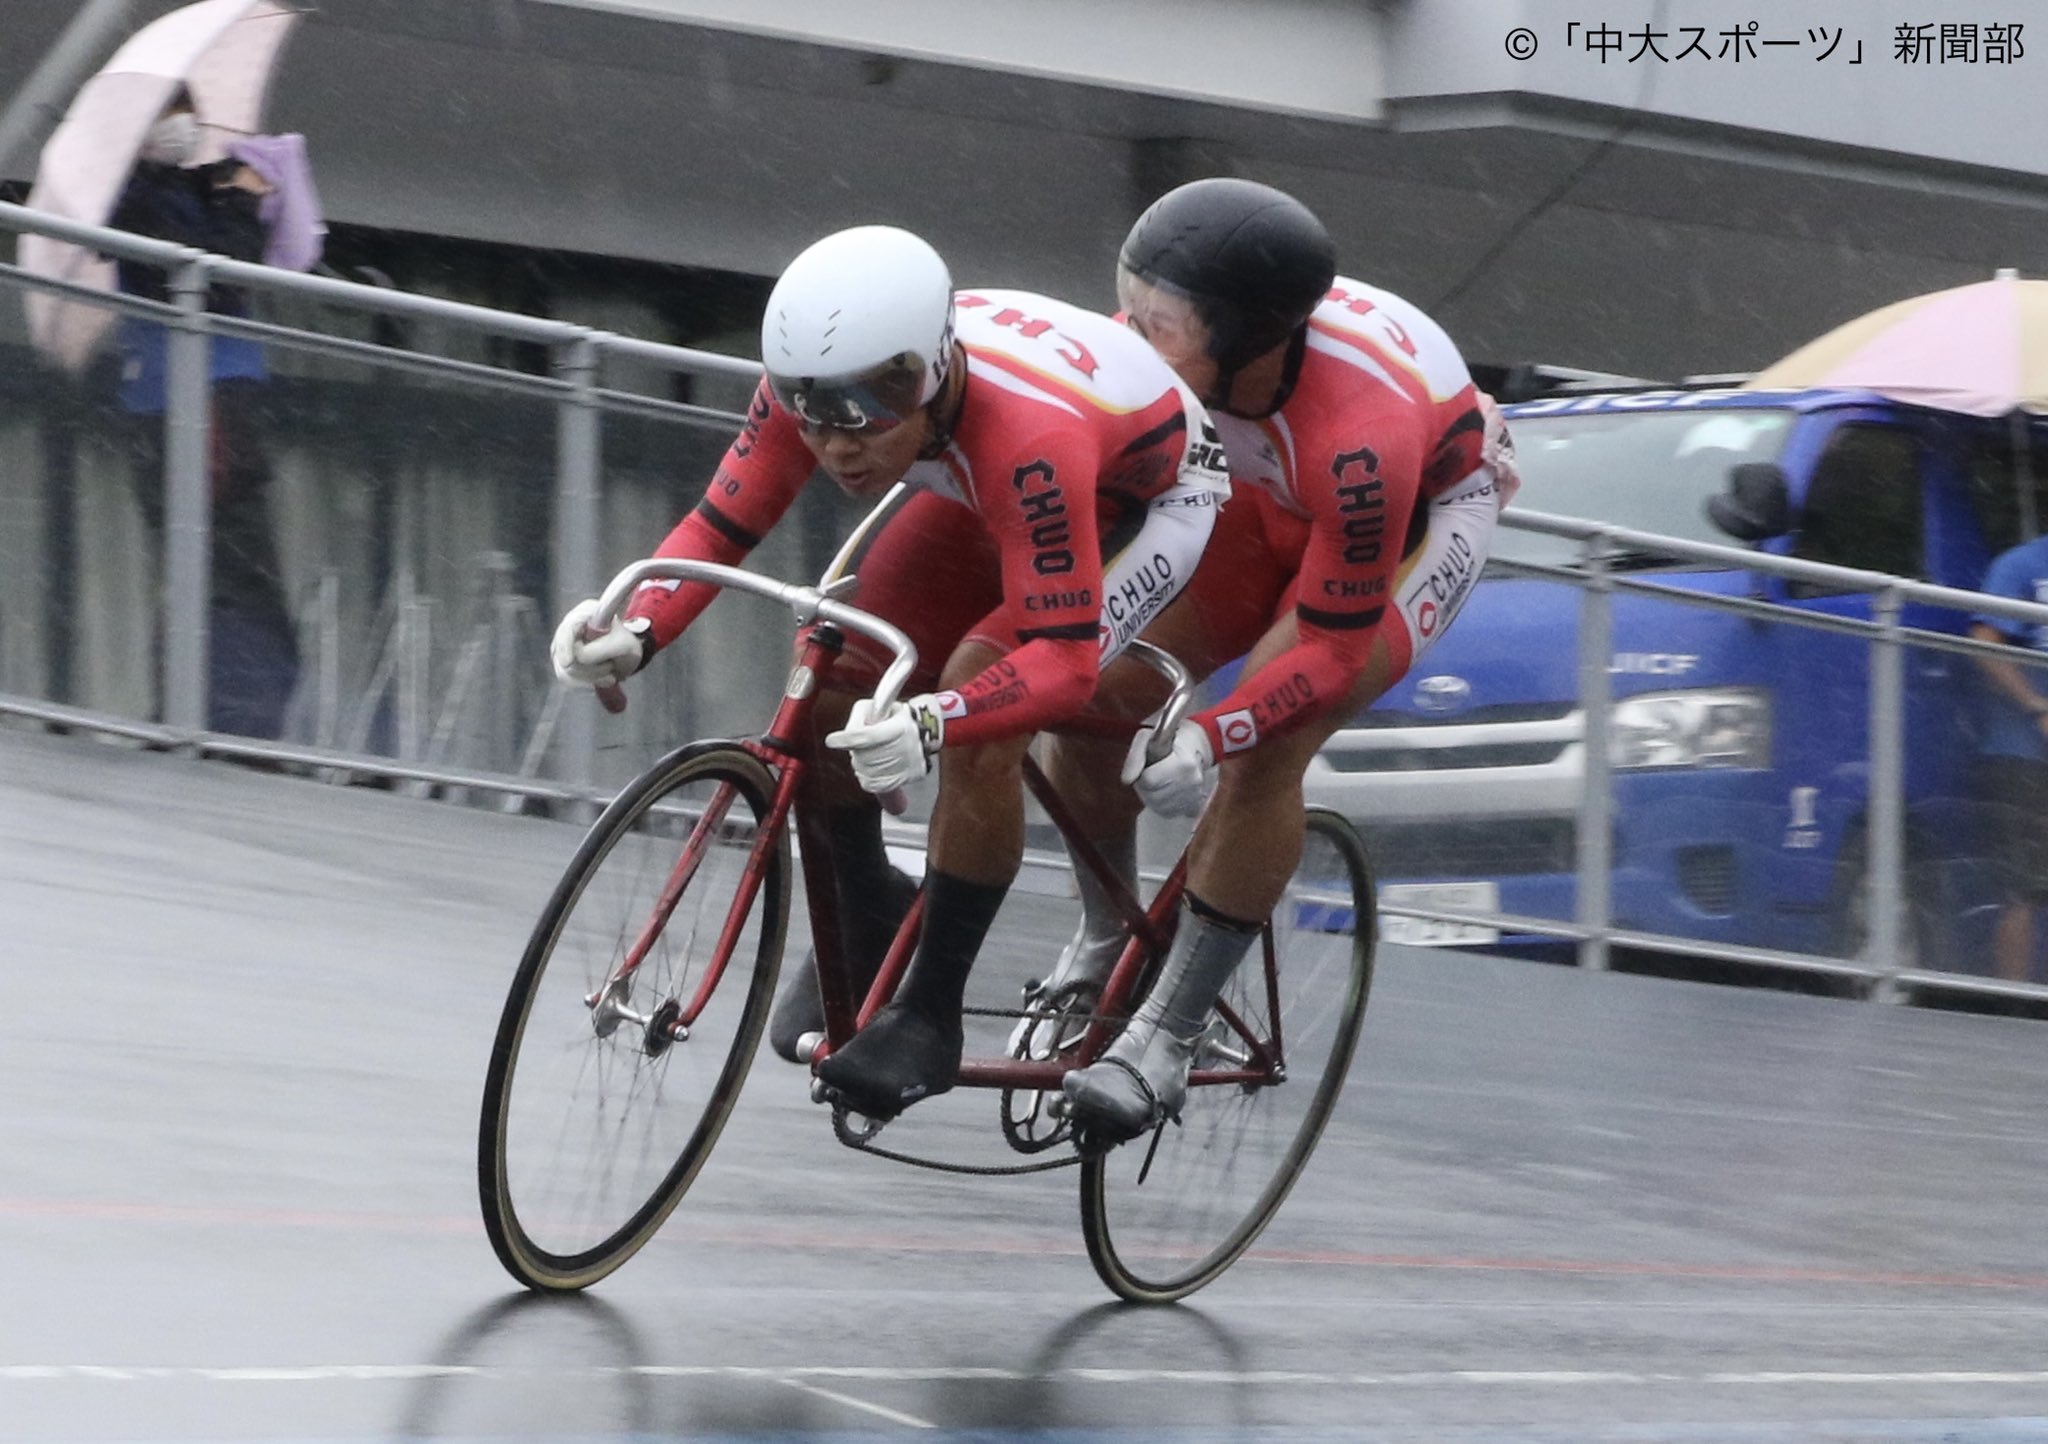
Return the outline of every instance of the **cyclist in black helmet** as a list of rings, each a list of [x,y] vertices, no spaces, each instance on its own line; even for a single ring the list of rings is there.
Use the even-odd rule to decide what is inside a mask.
[[[1325,297],[1337,273],[1334,246],[1317,217],[1282,192],[1249,181],[1219,179],[1183,186],[1152,205],[1131,230],[1120,251],[1118,273],[1119,299],[1127,308],[1156,291],[1186,304],[1184,313],[1171,306],[1147,306],[1149,319],[1130,311],[1127,320],[1165,354],[1194,373],[1184,376],[1210,406],[1226,406],[1243,371],[1278,352],[1284,380],[1265,395],[1238,398],[1257,407],[1248,414],[1266,415],[1283,403],[1302,362],[1307,334],[1304,323]],[[1197,324],[1192,328],[1180,324],[1184,315]]]
[[[1128,749],[1060,738],[1054,779],[1088,811],[1090,831],[1128,869],[1138,800],[1170,816],[1203,812],[1191,845],[1185,911],[1160,975],[1126,1030],[1096,1065],[1069,1074],[1062,1085],[1079,1119],[1103,1136],[1133,1136],[1179,1111],[1191,1060],[1213,1003],[1297,864],[1303,839],[1302,772],[1335,728],[1391,686],[1452,620],[1484,559],[1504,492],[1505,434],[1447,334],[1404,300],[1336,273],[1334,246],[1316,216],[1287,194],[1246,180],[1213,178],[1174,189],[1144,213],[1121,248],[1117,285],[1125,316],[1209,406],[1227,452],[1234,493],[1185,592],[1145,634],[1204,677],[1232,659],[1247,658],[1231,694],[1180,724],[1164,760],[1146,765],[1144,731]],[[1086,1000],[1113,966],[1120,934],[1108,907],[1085,887],[1082,925],[1041,997]],[[1102,704],[1138,717],[1157,699],[1152,674],[1125,662],[1104,675]],[[1021,1040],[1039,1056],[1054,1046],[1055,1024],[1026,1021]]]

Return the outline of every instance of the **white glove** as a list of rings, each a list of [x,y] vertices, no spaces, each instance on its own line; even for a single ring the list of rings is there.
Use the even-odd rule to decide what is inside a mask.
[[[1159,762],[1147,764],[1146,751],[1157,729],[1142,726],[1134,737],[1120,776],[1125,784],[1134,787],[1148,808],[1169,817],[1191,817],[1200,811],[1215,781],[1214,756],[1206,732],[1195,721],[1182,721],[1175,733],[1170,751]]]
[[[599,601],[590,598],[573,606],[558,625],[549,649],[554,670],[563,681],[590,686],[618,683],[639,671],[651,654],[651,621],[646,618],[630,618],[606,631],[586,637],[586,630],[599,608]]]
[[[1480,391],[1478,401],[1484,424],[1481,461],[1493,472],[1503,508],[1512,500],[1521,483],[1513,440],[1500,407],[1491,395]]]
[[[945,721],[934,696],[927,694],[892,703],[885,712],[875,713],[872,698],[863,698],[854,703],[845,728],[827,735],[826,745],[847,751],[858,782],[868,794],[885,794],[927,775],[931,756],[941,748]]]

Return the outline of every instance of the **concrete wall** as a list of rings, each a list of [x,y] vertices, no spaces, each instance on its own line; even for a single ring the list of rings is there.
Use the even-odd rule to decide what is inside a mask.
[[[927,232],[966,281],[1004,281],[1106,305],[1115,243],[1145,200],[1180,178],[1227,169],[1294,189],[1332,224],[1347,267],[1435,309],[1475,359],[1553,361],[1657,374],[1756,367],[1844,318],[1904,295],[1983,277],[2002,264],[2048,273],[2048,89],[2034,79],[2048,46],[2010,66],[1905,65],[1893,58],[1893,26],[1930,19],[1903,3],[1772,5],[1757,37],[1803,40],[1740,62],[1605,63],[1565,39],[1572,22],[1668,30],[1674,55],[1687,24],[1718,31],[1762,13],[1747,5],[1616,0],[1597,15],[1560,0],[1263,0],[1149,0],[1106,8],[1073,0],[603,0],[322,0],[286,58],[273,124],[308,133],[333,216],[356,224],[768,274],[821,232],[887,219]],[[9,91],[59,28],[69,0],[7,0],[0,91]],[[1809,33],[1837,31],[1865,57],[1820,59]],[[1516,62],[1503,42],[1518,24],[1537,35],[1536,57]]]

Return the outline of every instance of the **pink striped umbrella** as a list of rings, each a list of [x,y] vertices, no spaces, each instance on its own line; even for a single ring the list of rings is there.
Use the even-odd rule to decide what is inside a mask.
[[[127,179],[145,134],[181,85],[189,88],[202,129],[201,161],[222,158],[231,139],[258,130],[279,50],[301,12],[285,0],[200,0],[164,15],[135,33],[80,90],[42,152],[27,206],[94,225],[105,224]],[[26,298],[32,341],[46,357],[74,371],[84,367],[112,320],[109,311],[46,293],[30,292]],[[116,289],[114,264],[88,248],[34,235],[21,238],[20,264],[29,272],[110,292]]]
[[[2018,410],[2048,415],[2048,281],[2021,280],[2013,270],[2001,270],[1994,279],[1905,299],[1851,321],[1805,345],[1759,373],[1752,384],[1758,387],[1841,387],[1867,389],[1900,401],[1982,416],[2004,415]]]

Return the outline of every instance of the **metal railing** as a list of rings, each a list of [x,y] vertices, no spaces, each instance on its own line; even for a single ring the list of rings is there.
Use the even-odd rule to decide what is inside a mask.
[[[1908,892],[1906,870],[1906,648],[1977,657],[1993,656],[2032,667],[2048,666],[2048,656],[1901,623],[1909,603],[2048,626],[2048,606],[1743,548],[1691,541],[1513,507],[1501,517],[1502,526],[1578,543],[1580,557],[1571,565],[1499,560],[1491,564],[1507,574],[1560,581],[1581,590],[1577,663],[1579,707],[1584,717],[1584,779],[1575,820],[1576,915],[1565,919],[1382,904],[1386,912],[1437,922],[1471,924],[1574,941],[1581,966],[1605,969],[1616,946],[1778,967],[1861,980],[1877,998],[1897,998],[1913,991],[1949,989],[2048,999],[2048,987],[1911,968],[1902,962]],[[1615,701],[1610,673],[1615,595],[1632,594],[1784,625],[1861,637],[1869,643],[1868,939],[1862,956],[1851,959],[1744,946],[1616,927],[1611,892],[1616,824],[1612,756]],[[1610,567],[1610,557],[1655,556],[1698,567],[1765,576],[1873,598],[1871,620],[1805,610],[1753,596],[1725,595]]]
[[[0,231],[43,236],[164,269],[172,302],[153,302],[35,276],[18,264],[0,264],[0,289],[35,292],[160,323],[167,328],[159,686],[161,721],[124,721],[124,732],[198,750],[288,760],[309,750],[277,741],[207,734],[209,544],[212,531],[208,477],[210,348],[217,337],[242,337],[284,352],[336,358],[382,373],[431,378],[536,401],[554,411],[555,449],[546,560],[551,596],[497,599],[498,640],[506,627],[529,626],[534,609],[551,618],[596,589],[606,574],[599,543],[605,418],[617,415],[718,426],[728,437],[742,420],[738,413],[604,386],[606,363],[615,358],[679,375],[758,379],[759,365],[742,359],[343,280],[289,272],[0,204]],[[386,597],[389,626],[376,678],[351,703],[337,696],[338,679],[331,654],[334,576],[323,575],[314,595],[301,604],[315,648],[311,732],[320,753],[360,751],[366,711],[386,688],[395,695],[397,757],[414,776],[439,771],[450,741],[445,728],[494,641],[471,630],[451,686],[457,695],[430,705],[418,685],[426,607],[418,597]],[[365,316],[422,321],[546,349],[550,375],[205,310],[209,290],[223,282],[260,296],[289,297]],[[594,710],[551,693],[507,785],[527,784],[534,793],[593,793]],[[51,698],[0,698],[0,710],[77,724],[81,712]],[[543,752],[549,777],[535,775]]]
[[[505,690],[517,656],[533,658],[550,619],[596,589],[608,571],[600,562],[607,430],[630,418],[734,428],[738,413],[605,386],[606,363],[615,357],[676,374],[755,380],[758,366],[736,358],[332,278],[283,272],[0,204],[0,233],[37,234],[163,267],[171,277],[171,305],[110,295],[33,276],[17,265],[0,265],[0,289],[40,291],[162,322],[170,330],[161,655],[161,719],[117,716],[52,697],[0,691],[0,712],[202,753],[308,765],[338,776],[366,773],[499,798],[591,802],[609,790],[596,782],[597,711],[590,697],[555,687],[536,665],[519,698]],[[1578,661],[1586,769],[1576,828],[1577,913],[1570,921],[1389,906],[1402,916],[1482,923],[1576,940],[1583,964],[1602,968],[1614,947],[1631,946],[1801,968],[1865,980],[1886,997],[1941,983],[2036,995],[2048,990],[1919,973],[1900,964],[1905,868],[1904,647],[2026,658],[2015,651],[1901,625],[1901,609],[1912,602],[2048,625],[2048,608],[1734,547],[1697,543],[1516,509],[1502,524],[1579,543],[1577,566],[1512,565],[1511,571],[1565,582],[1582,590]],[[209,346],[227,335],[396,375],[451,382],[545,406],[554,418],[546,554],[550,596],[521,593],[506,555],[483,547],[472,570],[479,592],[466,614],[438,623],[435,603],[401,582],[387,590],[364,676],[345,677],[337,621],[340,572],[323,569],[297,609],[312,661],[298,698],[299,742],[242,737],[207,730]],[[1875,651],[1869,678],[1870,939],[1864,958],[1839,960],[1617,928],[1609,886],[1615,817],[1609,751],[1614,704],[1608,666],[1616,593],[1635,593],[1864,637]],[[204,309],[210,286],[226,281],[256,294],[316,301],[349,314],[426,321],[545,348],[550,375]],[[1867,622],[1693,590],[1608,567],[1607,556],[1630,550],[1872,595],[1875,618]],[[439,695],[427,683],[428,660],[456,633]],[[472,726],[492,736],[488,746],[466,751],[455,743]],[[0,647],[24,630],[20,619],[0,616]],[[389,747],[369,745],[379,727],[393,734]],[[648,538],[636,535],[627,550],[643,555]]]

